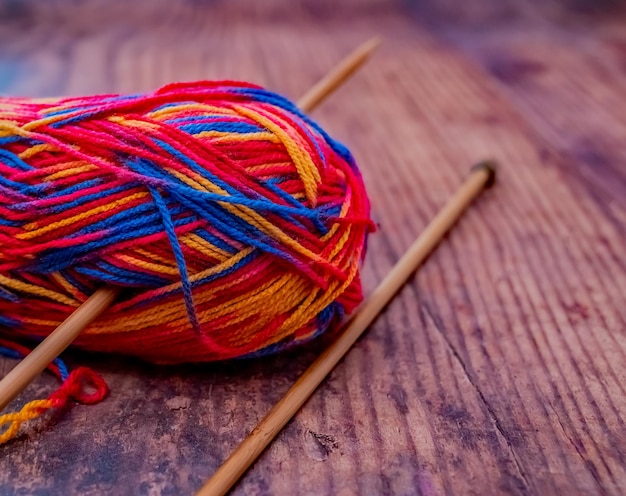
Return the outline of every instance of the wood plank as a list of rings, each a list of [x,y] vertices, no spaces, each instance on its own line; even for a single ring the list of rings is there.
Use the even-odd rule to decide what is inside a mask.
[[[496,26],[483,30],[479,34],[461,29],[446,37],[459,49],[472,56],[493,76],[509,101],[533,126],[544,139],[543,160],[547,163],[562,168],[564,173],[578,177],[580,182],[605,206],[608,215],[621,218],[626,207],[626,168],[622,165],[625,157],[621,144],[625,138],[624,118],[621,106],[626,94],[626,83],[624,79],[626,36],[623,29],[623,16],[605,18],[593,24],[591,31],[586,25],[564,26],[544,15],[535,22],[528,22],[504,32]]]
[[[619,49],[626,17],[607,2],[588,11],[552,1],[538,6],[519,1],[419,2],[417,8],[380,0],[304,1],[285,9],[284,2],[98,2],[0,3],[0,90],[6,93],[44,95],[146,90],[170,81],[205,78],[240,78],[257,82],[296,98],[344,54],[375,31],[387,38],[380,55],[314,115],[327,130],[350,146],[362,168],[380,229],[371,239],[363,276],[366,290],[372,289],[460,182],[470,164],[489,155],[502,162],[501,181],[472,210],[236,488],[234,494],[622,494],[626,488],[625,379],[624,168],[620,144],[626,131]],[[304,350],[261,360],[164,368],[123,358],[70,352],[71,365],[88,364],[105,376],[113,393],[104,403],[88,407],[78,406],[43,422],[0,450],[0,493],[167,494],[191,493],[200,486],[323,347],[322,341]],[[18,403],[52,392],[55,381],[43,375]],[[605,165],[576,152],[576,144],[583,140],[590,156],[601,152]],[[0,374],[11,362],[0,359]]]

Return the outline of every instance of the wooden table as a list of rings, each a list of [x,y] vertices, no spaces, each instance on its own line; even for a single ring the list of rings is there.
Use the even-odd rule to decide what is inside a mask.
[[[371,290],[454,190],[472,163],[488,156],[501,162],[499,186],[485,194],[236,488],[235,494],[317,495],[322,494],[622,494],[626,492],[626,256],[626,8],[618,1],[426,0],[190,1],[4,1],[0,2],[0,91],[35,96],[145,91],[174,80],[239,78],[256,82],[296,99],[342,56],[375,33],[385,36],[385,45],[366,68],[314,113],[316,120],[354,151],[367,182],[379,231],[371,237],[364,273],[365,290]],[[125,358],[69,353],[70,365],[89,364],[106,378],[112,393],[106,401],[91,407],[79,405],[26,429],[24,435],[0,449],[0,494],[192,494],[209,476],[319,352],[321,343],[306,350],[264,360],[162,368]],[[45,374],[13,406],[50,393],[57,384]],[[0,375],[15,363],[1,360]]]

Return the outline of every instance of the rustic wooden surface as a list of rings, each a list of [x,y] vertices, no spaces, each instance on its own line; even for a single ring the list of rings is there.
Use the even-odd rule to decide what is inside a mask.
[[[380,229],[372,238],[363,277],[370,291],[457,186],[471,163],[488,156],[501,161],[500,183],[476,205],[236,488],[234,494],[626,494],[626,256],[626,6],[619,2],[587,0],[459,0],[157,1],[4,1],[0,2],[0,92],[34,96],[147,90],[173,80],[236,78],[254,81],[296,98],[355,45],[378,32],[387,42],[370,64],[314,114],[319,122],[353,149],[364,173]],[[69,353],[70,364],[89,364],[104,375],[113,391],[105,403],[88,407],[78,405],[31,428],[0,450],[0,494],[192,494],[314,358],[320,344],[307,350],[257,361],[161,368],[123,358]],[[55,381],[43,375],[13,406],[52,391]],[[9,370],[13,362],[1,360],[0,375]]]

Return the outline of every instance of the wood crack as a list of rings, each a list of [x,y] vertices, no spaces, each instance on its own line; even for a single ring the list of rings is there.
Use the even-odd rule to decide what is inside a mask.
[[[554,414],[554,415],[561,430],[563,435],[574,449],[580,458],[584,465],[589,468],[593,465],[585,456],[579,447],[570,436],[564,426],[556,410],[552,405],[548,403],[548,405]],[[606,494],[606,491],[598,474],[596,470],[589,469],[589,472],[598,486],[602,494]]]
[[[478,384],[474,379],[463,359],[458,351],[446,335],[444,331],[437,322],[432,313],[426,304],[420,303],[421,307],[443,340],[447,348],[460,366],[467,379],[474,389],[480,401],[485,407],[495,427],[506,443],[520,476],[524,483],[524,491],[530,491],[530,483],[522,466],[512,443],[501,423],[494,409],[487,400],[480,388]]]

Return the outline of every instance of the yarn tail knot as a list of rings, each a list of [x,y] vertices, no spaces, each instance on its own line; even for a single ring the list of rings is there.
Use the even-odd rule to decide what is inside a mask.
[[[59,358],[47,368],[63,381],[59,388],[46,399],[34,400],[24,405],[21,410],[17,412],[0,415],[0,445],[4,444],[17,436],[22,424],[39,417],[49,410],[54,409],[61,409],[69,405],[72,400],[82,404],[94,404],[104,399],[109,392],[107,384],[102,377],[87,367],[79,367],[68,374],[65,365]],[[0,354],[16,358],[28,354],[28,350],[19,345],[0,340]]]
[[[56,391],[50,395],[49,400],[59,404],[55,408],[60,408],[64,406],[71,400],[88,405],[97,403],[104,399],[108,393],[108,386],[102,377],[92,370],[86,367],[79,367],[70,373],[68,377]]]

